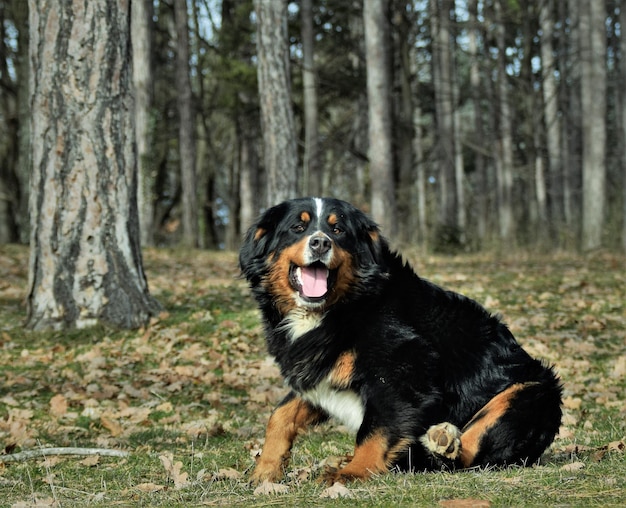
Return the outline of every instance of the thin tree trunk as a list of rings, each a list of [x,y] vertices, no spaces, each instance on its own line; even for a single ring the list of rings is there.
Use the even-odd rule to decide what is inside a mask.
[[[395,187],[394,182],[392,145],[390,80],[388,60],[389,45],[387,39],[388,29],[388,2],[384,0],[364,0],[363,14],[366,52],[369,140],[370,179],[372,183],[371,190],[371,213],[380,224],[386,235],[393,238],[396,233]]]
[[[606,150],[606,95],[607,91],[606,74],[606,6],[604,0],[581,0],[580,23],[581,53],[580,60],[582,77],[581,84],[583,131],[583,188],[582,247],[584,251],[601,247],[604,221],[605,184],[606,176],[605,160]]]
[[[487,168],[483,151],[484,136],[485,128],[482,115],[481,98],[481,84],[478,48],[479,23],[478,18],[478,0],[470,0],[468,7],[470,19],[470,24],[468,36],[468,41],[470,60],[470,81],[474,126],[474,136],[472,140],[476,147],[474,158],[474,162],[476,177],[476,187],[475,200],[477,204],[476,209],[476,224],[478,237],[481,242],[485,241],[487,230],[488,203]]]
[[[622,30],[620,37],[620,58],[619,63],[620,79],[621,85],[619,86],[620,112],[621,131],[620,134],[621,140],[620,149],[622,181],[622,247],[626,252],[626,31]],[[622,8],[620,11],[620,15],[619,19],[621,27],[626,27],[626,9]]]
[[[508,244],[514,239],[515,229],[512,194],[513,186],[513,156],[511,110],[509,102],[508,83],[506,68],[506,56],[505,29],[502,8],[502,0],[495,1],[496,33],[498,52],[498,78],[497,82],[500,128],[500,140],[498,146],[497,181],[500,239]]]
[[[433,83],[435,90],[435,104],[437,124],[437,161],[439,168],[439,195],[438,242],[442,242],[442,247],[448,248],[459,241],[459,234],[456,174],[456,145],[454,140],[455,136],[452,76],[452,55],[450,25],[451,0],[430,0],[430,7],[431,27],[433,42],[432,56],[433,74]]]
[[[562,186],[562,165],[561,158],[562,150],[560,138],[562,131],[558,111],[559,91],[556,76],[556,61],[554,56],[553,39],[554,35],[553,0],[546,0],[540,4],[539,20],[542,32],[541,41],[541,66],[543,106],[548,156],[548,172],[554,176],[550,179],[555,182],[560,180]],[[545,173],[542,160],[538,160],[536,166],[535,187],[537,202],[537,213],[542,237],[547,224],[547,192],[545,182]],[[553,220],[558,220],[555,216]]]
[[[188,21],[187,0],[174,0],[174,4],[177,38],[176,75],[177,95],[179,119],[179,146],[182,198],[183,224],[183,244],[190,247],[197,247],[199,243],[199,222],[196,168],[196,152],[195,119],[190,74],[189,31]]]
[[[399,7],[399,12],[394,12],[394,17],[398,20],[395,41],[397,60],[397,84],[394,88],[399,89],[396,105],[395,139],[397,144],[398,172],[399,173],[397,195],[398,239],[403,242],[415,241],[418,232],[415,188],[416,174],[416,167],[414,153],[414,145],[416,141],[414,129],[414,100],[416,96],[412,88],[412,71],[411,50],[414,40],[413,29],[413,23],[403,12],[407,7],[406,3],[402,3]]]
[[[31,223],[31,245],[27,326],[34,329],[84,327],[100,322],[117,327],[132,328],[144,325],[160,308],[150,295],[142,266],[136,193],[137,181],[133,118],[134,104],[131,90],[130,3],[104,0],[69,4],[60,0],[29,0],[30,21],[31,102],[32,108],[31,129],[32,172],[30,201]]]
[[[141,245],[153,245],[153,221],[154,209],[152,160],[149,156],[152,152],[150,114],[153,96],[152,55],[152,0],[132,0],[131,5],[131,34],[133,53],[133,80],[135,95],[135,135],[137,147],[138,175],[138,206],[140,222]]]
[[[303,184],[302,195],[320,195],[321,190],[320,157],[318,127],[318,110],[317,89],[314,60],[314,41],[312,0],[302,0],[301,5],[303,68],[302,72],[303,76],[304,127],[305,138],[303,164]]]
[[[296,196],[297,153],[293,113],[291,105],[291,89],[289,73],[289,55],[287,25],[287,0],[255,0],[255,7],[257,18],[257,47],[258,63],[257,68],[263,132],[267,195],[266,202],[268,206]]]

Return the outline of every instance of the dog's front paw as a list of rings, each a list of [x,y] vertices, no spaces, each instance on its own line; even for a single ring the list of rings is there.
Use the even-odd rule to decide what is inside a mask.
[[[249,483],[252,485],[259,485],[266,481],[273,483],[277,482],[285,475],[281,463],[272,463],[259,461],[250,477]]]
[[[453,460],[459,457],[461,450],[460,430],[454,425],[448,422],[444,422],[430,427],[425,435],[421,439],[422,444],[432,453],[444,457],[448,459]]]

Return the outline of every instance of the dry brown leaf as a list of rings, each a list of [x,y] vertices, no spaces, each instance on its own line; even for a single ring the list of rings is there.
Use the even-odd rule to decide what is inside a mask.
[[[100,416],[100,424],[109,431],[113,437],[117,437],[121,434],[123,430],[120,424],[114,420],[104,415]]]
[[[492,504],[486,500],[473,499],[467,498],[469,499],[455,499],[445,500],[439,501],[438,505],[447,508],[489,508]]]
[[[219,469],[217,473],[213,476],[213,480],[239,480],[243,477],[242,473],[232,468],[222,468],[224,469]]]
[[[576,472],[582,470],[585,466],[586,465],[582,462],[578,461],[579,462],[575,462],[562,466],[560,469],[567,472]]]
[[[622,355],[616,359],[611,376],[615,378],[622,378],[626,376],[626,355]]]
[[[98,455],[91,455],[79,462],[84,466],[89,467],[93,467],[99,464],[100,460],[100,456]]]
[[[146,483],[142,483],[135,486],[135,489],[145,493],[152,493],[160,491],[164,489],[165,488],[163,485],[159,485],[154,483],[148,483],[150,482]]]
[[[68,402],[65,396],[61,394],[57,394],[51,398],[49,405],[50,405],[50,414],[54,417],[58,418],[66,414],[68,409]]]
[[[288,493],[289,489],[286,485],[273,483],[266,480],[254,490],[253,495],[257,496],[264,495],[274,495]]]
[[[173,456],[170,452],[165,454],[159,456],[159,457],[167,473],[173,481],[176,489],[184,488],[190,485],[188,478],[188,473],[182,471],[182,461],[174,462],[173,460]]]
[[[354,493],[343,484],[339,482],[335,482],[331,487],[325,489],[320,495],[321,498],[328,498],[332,499],[345,498],[354,498]]]

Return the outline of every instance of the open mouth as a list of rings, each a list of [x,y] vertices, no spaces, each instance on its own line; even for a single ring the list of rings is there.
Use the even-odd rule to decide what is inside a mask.
[[[330,270],[321,262],[316,262],[306,266],[302,266],[292,265],[290,269],[289,278],[292,287],[297,290],[302,298],[308,301],[317,302],[324,300],[332,288],[334,277],[334,272]]]

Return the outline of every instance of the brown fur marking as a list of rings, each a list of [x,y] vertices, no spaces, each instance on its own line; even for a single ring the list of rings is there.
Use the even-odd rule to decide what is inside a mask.
[[[304,211],[300,214],[300,218],[302,222],[308,223],[311,221],[311,217],[309,213],[310,212]]]
[[[284,475],[284,467],[289,463],[290,451],[297,434],[308,426],[317,422],[321,417],[321,413],[310,405],[298,398],[294,398],[276,409],[270,418],[266,430],[264,447],[251,477],[252,483],[260,483],[265,480],[272,481],[277,481]]]
[[[333,213],[334,214],[329,215],[327,221],[330,226],[334,226],[338,223],[338,219],[337,215]]]
[[[278,257],[274,256],[271,260],[271,266],[266,281],[269,291],[274,297],[276,305],[282,314],[285,315],[297,305],[293,298],[294,290],[289,281],[289,271],[292,263],[299,266],[304,265],[304,253],[308,243],[308,238],[305,238],[283,250]]]
[[[255,241],[259,241],[266,233],[267,232],[264,228],[258,227],[254,235],[254,239]]]
[[[340,355],[330,373],[330,382],[332,386],[338,389],[344,389],[348,388],[352,380],[354,369],[354,365],[356,357],[355,353],[352,351],[345,352]]]
[[[518,383],[511,386],[494,397],[478,412],[462,430],[461,441],[461,455],[460,460],[464,467],[470,467],[479,451],[482,437],[490,430],[507,411],[510,407],[511,400],[519,391],[525,388],[525,384]]]
[[[388,452],[388,441],[382,432],[376,432],[355,448],[354,456],[348,465],[331,476],[333,481],[337,481],[355,479],[364,479],[369,477],[373,474],[383,473],[388,470],[388,462],[387,458]]]

